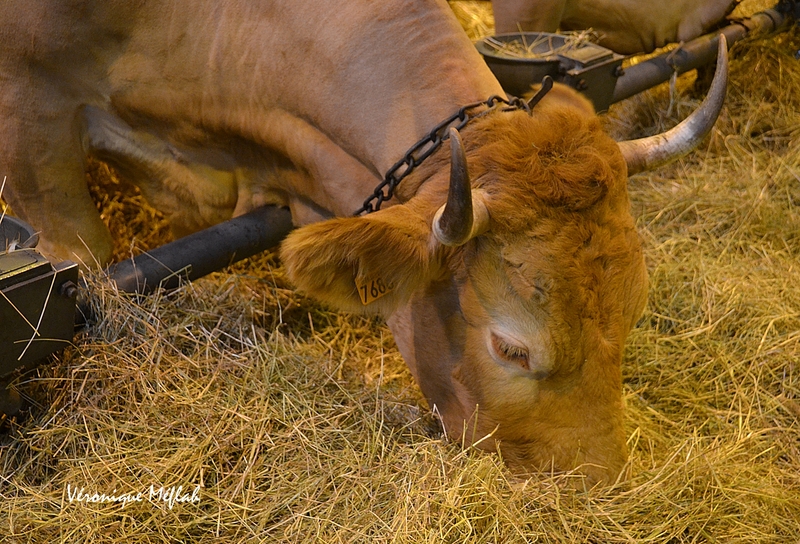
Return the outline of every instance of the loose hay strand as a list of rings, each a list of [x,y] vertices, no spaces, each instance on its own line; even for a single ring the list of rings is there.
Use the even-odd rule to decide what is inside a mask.
[[[274,255],[265,254],[171,292],[140,299],[119,293],[102,276],[90,277],[88,299],[98,318],[69,348],[16,385],[33,403],[24,419],[10,421],[0,440],[0,522],[7,542],[432,542],[796,542],[800,531],[800,370],[800,167],[800,68],[791,55],[800,48],[800,37],[795,29],[784,35],[737,45],[731,57],[731,84],[724,113],[704,147],[677,163],[633,178],[630,183],[632,207],[644,245],[651,283],[648,308],[628,342],[623,367],[631,478],[629,483],[580,493],[562,487],[567,475],[516,480],[506,472],[499,457],[445,441],[381,321],[331,312],[294,293]],[[602,121],[616,137],[638,137],[674,124],[700,102],[692,75],[679,78],[672,112],[667,85],[614,106]],[[132,493],[173,486],[200,487],[200,502],[168,504],[149,500],[125,505],[69,502],[66,485],[83,487],[88,493]],[[135,232],[126,230],[131,217],[156,218],[135,193],[118,190],[120,200],[103,202],[104,213],[121,242],[118,258],[127,258]],[[93,180],[112,173],[97,165]]]

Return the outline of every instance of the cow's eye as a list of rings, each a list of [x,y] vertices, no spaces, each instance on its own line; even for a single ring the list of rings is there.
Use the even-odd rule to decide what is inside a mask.
[[[529,370],[529,354],[526,348],[515,344],[508,340],[491,332],[491,341],[492,347],[495,353],[501,360],[518,366],[525,370]]]

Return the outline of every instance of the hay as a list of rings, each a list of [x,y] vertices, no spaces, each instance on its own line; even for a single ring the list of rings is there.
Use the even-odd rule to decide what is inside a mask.
[[[520,38],[502,41],[492,36],[487,37],[484,43],[500,57],[522,59],[557,60],[557,55],[568,55],[576,49],[583,47],[588,43],[596,43],[598,37],[590,30],[584,31],[567,33],[558,36],[559,40],[553,39],[557,36],[550,34],[539,35],[533,39],[528,39],[524,33],[519,34]]]
[[[170,293],[139,300],[116,293],[103,278],[91,278],[89,300],[101,318],[76,337],[75,344],[18,385],[33,403],[26,417],[9,423],[0,441],[0,524],[8,542],[528,542],[798,542],[800,532],[800,304],[800,68],[792,56],[800,47],[800,33],[796,32],[735,46],[727,106],[705,147],[673,165],[631,178],[630,190],[652,280],[648,308],[628,342],[623,368],[632,479],[627,486],[580,493],[561,487],[565,476],[516,481],[503,468],[498,457],[444,442],[386,329],[379,321],[333,313],[292,292],[274,255],[266,254]],[[667,84],[612,107],[603,122],[618,138],[639,136],[672,125],[700,102],[691,75],[680,79],[673,97]],[[145,494],[145,500],[126,504],[69,502],[68,485],[90,493]],[[149,501],[149,487],[182,486],[187,502]],[[199,502],[190,502],[194,487],[200,486]],[[122,254],[131,246],[130,238],[120,244]]]
[[[174,239],[170,231],[168,223],[163,214],[149,206],[137,187],[119,178],[115,171],[104,163],[90,158],[87,162],[87,180],[90,193],[95,201],[104,223],[108,226],[113,238],[117,242],[112,255],[113,261],[120,261],[139,254],[148,249],[155,248],[170,242]]]
[[[448,0],[449,5],[455,14],[468,36],[474,41],[494,33],[494,21],[491,3],[485,0]]]

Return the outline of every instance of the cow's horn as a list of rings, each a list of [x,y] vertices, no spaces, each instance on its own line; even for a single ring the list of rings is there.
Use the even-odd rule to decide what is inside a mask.
[[[640,139],[620,142],[618,144],[627,163],[628,175],[655,168],[679,158],[693,150],[712,129],[722,108],[726,92],[728,76],[728,67],[727,44],[725,36],[720,33],[715,74],[707,95],[699,108],[683,121],[665,133]]]
[[[434,235],[439,242],[448,246],[459,246],[465,243],[470,239],[484,231],[488,225],[488,212],[480,194],[472,191],[467,165],[465,149],[459,133],[455,128],[450,128],[449,132],[451,153],[451,164],[450,181],[447,202],[435,214],[432,227]]]

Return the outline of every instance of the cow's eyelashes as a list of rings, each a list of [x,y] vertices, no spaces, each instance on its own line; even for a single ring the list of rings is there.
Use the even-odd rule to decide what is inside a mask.
[[[502,361],[513,364],[527,370],[529,369],[529,354],[527,349],[512,343],[494,333],[491,333],[491,339],[492,347],[495,353]]]

